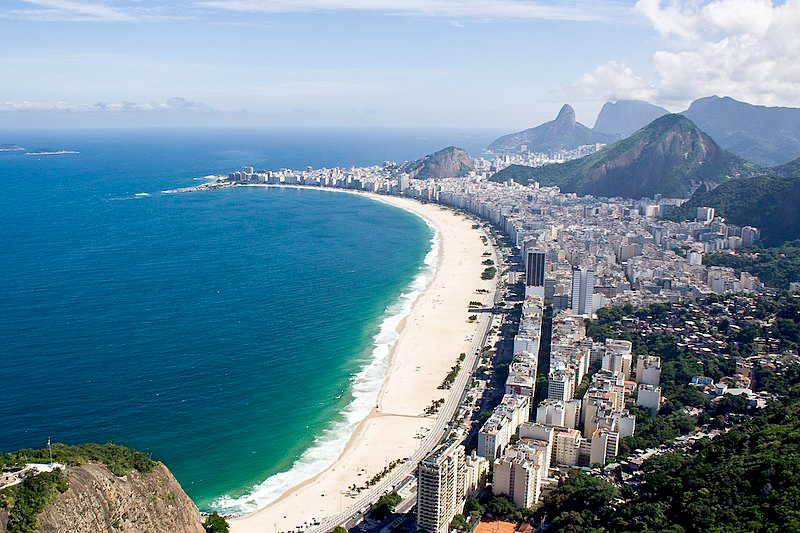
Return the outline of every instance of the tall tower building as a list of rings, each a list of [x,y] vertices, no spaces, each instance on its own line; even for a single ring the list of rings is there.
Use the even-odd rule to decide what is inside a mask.
[[[715,217],[715,209],[711,207],[698,207],[697,212],[696,221],[707,225],[711,223]]]
[[[545,294],[544,286],[545,282],[545,259],[546,255],[544,251],[532,248],[526,250],[525,257],[525,268],[526,272],[525,283],[525,295],[534,294],[544,298]]]
[[[593,313],[593,300],[594,278],[594,269],[573,267],[572,276],[572,291],[571,309],[573,314],[581,315]]]
[[[403,174],[398,177],[398,194],[403,194],[409,189],[410,183],[409,175]]]
[[[418,478],[417,503],[417,530],[423,529],[430,533],[448,533],[450,525],[455,515],[461,513],[466,500],[467,478],[467,471],[464,448],[458,440],[451,443],[444,443],[438,447],[419,463],[417,470]]]

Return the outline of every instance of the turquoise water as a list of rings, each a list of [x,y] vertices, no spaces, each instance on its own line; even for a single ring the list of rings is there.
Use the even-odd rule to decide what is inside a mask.
[[[239,188],[210,192],[164,195],[159,190],[193,183],[193,178],[247,164],[268,168],[295,167],[309,145],[308,135],[290,151],[284,136],[238,137],[207,132],[161,132],[147,133],[3,133],[2,142],[80,150],[80,154],[56,156],[0,155],[3,225],[0,240],[0,352],[2,375],[0,390],[0,451],[43,446],[49,437],[58,442],[114,441],[144,450],[166,463],[201,509],[247,510],[272,499],[287,487],[311,476],[336,456],[353,426],[370,408],[383,374],[382,362],[395,325],[429,272],[432,232],[423,221],[409,213],[363,197],[334,192],[284,189]],[[391,143],[374,135],[345,142],[344,147],[315,153],[305,161],[318,165],[380,163],[370,159],[379,146],[347,151],[368,137],[386,146],[386,158],[405,159],[429,150],[424,140],[399,136]],[[284,160],[268,156],[283,141]]]

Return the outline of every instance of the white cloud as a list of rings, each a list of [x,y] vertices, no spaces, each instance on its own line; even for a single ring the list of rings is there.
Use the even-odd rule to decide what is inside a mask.
[[[170,14],[171,6],[143,5],[131,5],[115,6],[108,2],[68,0],[18,0],[19,7],[11,9],[0,9],[0,18],[5,18],[36,21],[85,22],[125,22],[186,20],[188,17],[184,12],[179,15]]]
[[[101,3],[97,3],[68,0],[22,0],[22,2],[35,7],[5,11],[3,15],[17,18],[51,20],[75,20],[121,22],[127,22],[135,20],[133,16],[120,9]]]
[[[413,15],[433,17],[493,19],[532,19],[586,21],[619,19],[629,10],[624,2],[616,0],[602,3],[593,2],[586,0],[572,0],[560,2],[552,2],[537,0],[201,0],[196,2],[197,6],[222,10],[249,13],[261,13],[318,12],[347,10],[353,11],[376,12],[393,15]]]
[[[180,97],[174,97],[162,102],[156,102],[140,103],[124,101],[120,102],[98,102],[94,104],[77,104],[60,101],[54,102],[8,101],[0,102],[0,111],[62,111],[83,112],[94,111],[98,112],[135,111],[181,110],[199,112],[213,112],[212,108],[203,103],[190,101]]]
[[[585,98],[598,97],[607,100],[632,99],[649,100],[655,97],[657,92],[654,86],[642,78],[635,75],[632,69],[623,63],[612,61],[598,66],[591,72],[583,75],[569,87],[572,93],[579,97]]]
[[[63,102],[42,102],[20,101],[2,101],[0,104],[0,111],[45,111],[68,110],[75,110],[76,106]]]
[[[797,59],[797,52],[800,48],[800,0],[788,0],[783,3],[774,3],[768,0],[714,0],[703,2],[692,0],[639,0],[634,9],[660,34],[664,47],[652,56],[656,81],[649,99],[667,106],[681,107],[697,98],[715,94],[764,105],[797,105],[800,100],[800,63]],[[582,77],[573,85],[601,99],[606,94],[639,92],[636,80],[642,80],[629,69],[611,68],[621,63],[611,62]]]

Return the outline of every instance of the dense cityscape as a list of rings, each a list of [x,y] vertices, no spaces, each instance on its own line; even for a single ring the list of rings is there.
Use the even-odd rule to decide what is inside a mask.
[[[691,304],[742,293],[745,302],[766,290],[756,276],[728,268],[703,265],[703,255],[753,245],[759,238],[759,229],[728,224],[709,207],[699,208],[693,221],[673,222],[658,218],[682,201],[660,197],[638,200],[595,198],[561,193],[557,187],[490,182],[489,175],[523,159],[520,155],[476,160],[475,170],[463,178],[415,180],[391,162],[380,167],[267,172],[245,167],[216,183],[227,183],[321,187],[405,196],[454,208],[487,223],[504,260],[499,269],[498,287],[502,293],[493,308],[469,311],[494,313],[495,337],[488,337],[473,371],[462,402],[443,441],[419,463],[416,473],[391,486],[399,509],[416,505],[416,528],[434,533],[446,533],[463,517],[465,502],[487,492],[504,496],[520,509],[536,508],[575,468],[623,485],[640,479],[642,462],[665,451],[717,435],[720,431],[698,421],[700,403],[684,410],[694,421],[666,442],[656,442],[646,436],[637,441],[637,420],[653,420],[668,401],[662,387],[675,388],[673,383],[662,384],[662,357],[637,350],[624,332],[675,334],[685,342],[677,346],[702,356],[718,352],[727,343],[704,329],[703,309]],[[765,346],[763,355],[736,358],[729,375],[705,376],[700,368],[685,385],[714,402],[733,397],[752,408],[764,408],[774,395],[754,388],[755,368],[779,368],[795,361],[797,354],[776,355],[777,346]],[[597,312],[607,308],[641,309],[679,302],[693,307],[679,323],[623,317],[624,327],[599,342],[587,333],[587,324],[596,323]],[[375,493],[360,499],[345,512],[310,529],[320,532],[346,522],[352,527],[363,519],[363,501],[381,494]],[[499,395],[492,399],[492,370],[505,367]],[[548,334],[547,367],[541,368],[544,336]],[[654,444],[633,450],[625,442]],[[543,157],[536,162],[557,162]],[[730,317],[742,316],[728,309]]]

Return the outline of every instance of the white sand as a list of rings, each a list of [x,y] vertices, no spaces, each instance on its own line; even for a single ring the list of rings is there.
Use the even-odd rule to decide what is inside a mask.
[[[400,336],[392,349],[389,369],[375,409],[357,428],[342,454],[333,465],[315,477],[289,490],[273,503],[247,516],[229,520],[232,533],[279,532],[305,529],[304,524],[335,514],[354,501],[343,492],[354,484],[360,486],[391,462],[411,455],[420,446],[419,431],[433,426],[435,417],[423,416],[424,409],[437,399],[446,398],[450,391],[437,389],[462,352],[466,352],[477,325],[468,321],[468,303],[472,300],[486,302],[489,296],[474,292],[479,288],[492,290],[495,282],[481,280],[483,253],[494,249],[482,243],[480,230],[471,229],[473,222],[462,215],[434,204],[424,204],[405,198],[371,195],[369,196],[420,215],[435,227],[439,236],[439,252],[437,269],[433,279],[414,304],[410,314],[399,327]]]

